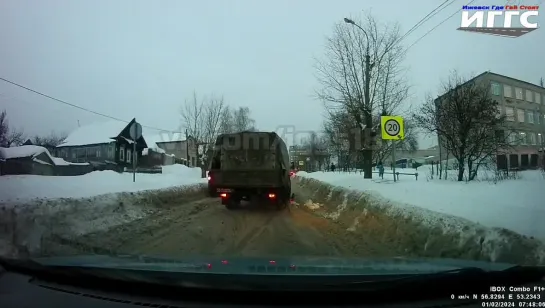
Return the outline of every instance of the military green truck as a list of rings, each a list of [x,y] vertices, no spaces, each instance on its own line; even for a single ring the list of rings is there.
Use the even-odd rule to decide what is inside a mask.
[[[228,209],[235,209],[240,207],[242,199],[260,205],[272,204],[279,210],[287,207],[292,196],[291,189],[290,166],[288,152],[285,142],[274,132],[239,132],[241,133],[223,134],[218,136],[214,145],[208,171],[208,185],[210,196],[219,196],[223,205]]]

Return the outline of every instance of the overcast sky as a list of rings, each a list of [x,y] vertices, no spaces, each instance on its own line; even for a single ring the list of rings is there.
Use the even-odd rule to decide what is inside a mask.
[[[1,0],[0,8],[0,76],[49,95],[98,112],[129,120],[135,117],[141,124],[174,131],[180,124],[179,110],[185,99],[190,97],[194,91],[201,95],[212,93],[223,95],[231,106],[249,106],[258,127],[263,130],[273,130],[282,125],[293,125],[298,131],[321,129],[323,105],[312,96],[317,84],[313,68],[314,58],[323,55],[326,36],[331,34],[334,24],[346,17],[356,17],[369,10],[382,22],[399,22],[404,33],[443,0],[395,1],[372,1],[350,0],[335,1],[299,0],[194,1],[180,0],[97,0],[89,1],[67,0]],[[454,29],[461,25],[459,12],[411,48],[406,59],[412,91],[412,99],[406,103],[419,104],[427,92],[436,93],[440,82],[453,68],[466,75],[490,71],[534,83],[545,76],[545,30],[540,29],[516,39],[461,32]],[[10,123],[30,134],[47,133],[51,131],[70,131],[81,125],[108,120],[96,115],[70,107],[0,81],[0,107],[7,109]],[[409,45],[460,8],[467,1],[457,1],[405,39],[402,43]],[[474,5],[502,4],[506,1],[475,0]],[[432,146],[432,141],[422,139],[421,147]],[[538,0],[521,4],[536,5]],[[538,21],[545,23],[542,14]]]

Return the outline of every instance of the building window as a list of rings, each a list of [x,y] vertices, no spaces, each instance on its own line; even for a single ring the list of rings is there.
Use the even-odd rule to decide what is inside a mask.
[[[96,149],[96,157],[99,158],[101,157],[101,148],[99,147],[97,148]]]
[[[515,121],[514,108],[510,107],[505,107],[506,120],[509,121]]]
[[[524,110],[520,109],[517,109],[517,121],[521,123],[524,123],[525,118],[525,114],[526,114]]]
[[[522,131],[519,135],[519,143],[522,145],[526,145],[527,143],[526,138],[526,134],[523,132]]]
[[[511,145],[516,145],[517,143],[517,133],[515,132],[510,132],[508,136],[508,143]]]
[[[526,122],[532,124],[534,123],[534,112],[532,111],[527,111],[526,113],[527,117]]]
[[[537,92],[535,92],[535,103],[540,104],[541,104],[541,94]]]
[[[124,161],[125,159],[125,150],[124,146],[120,146],[119,155],[119,159],[120,161]]]
[[[526,90],[526,101],[531,102],[533,102],[534,93],[532,91],[528,90]]]
[[[130,149],[127,149],[126,152],[126,162],[130,163],[131,161],[132,155],[130,154],[132,154]]]
[[[530,133],[528,133],[529,139],[529,144],[534,145],[536,145],[536,134],[532,132]]]
[[[538,145],[542,145],[543,143],[543,135],[540,133],[538,133],[537,136],[537,143]]]
[[[501,88],[500,84],[493,82],[491,84],[491,90],[493,95],[500,96],[501,94]]]
[[[515,88],[515,93],[517,101],[518,100],[523,100],[523,90],[520,88]]]
[[[505,85],[503,86],[504,90],[504,96],[507,97],[511,98],[513,97],[512,90],[511,86]]]
[[[500,118],[502,114],[503,114],[501,105],[498,105],[497,108],[497,113],[496,118]]]
[[[535,124],[541,124],[541,115],[540,113],[536,111],[534,114]]]

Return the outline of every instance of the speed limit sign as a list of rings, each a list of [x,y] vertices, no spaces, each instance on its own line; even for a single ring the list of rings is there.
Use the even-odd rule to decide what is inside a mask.
[[[403,140],[405,136],[404,135],[404,122],[402,117],[398,116],[381,116],[381,134],[383,140]]]

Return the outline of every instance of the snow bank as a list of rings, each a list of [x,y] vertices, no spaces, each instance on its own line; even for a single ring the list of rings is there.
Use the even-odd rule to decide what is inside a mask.
[[[449,180],[438,180],[436,176],[431,180],[431,171],[426,168],[418,168],[419,175],[418,182],[413,175],[400,175],[397,183],[393,182],[392,175],[386,174],[384,180],[377,179],[376,173],[373,180],[363,179],[363,175],[359,173],[316,172],[312,173],[299,172],[297,176],[317,179],[332,185],[366,192],[383,197],[401,204],[408,204],[444,214],[458,216],[489,227],[505,228],[524,235],[536,237],[541,240],[545,240],[545,226],[542,222],[542,217],[545,217],[545,177],[540,171],[529,171],[519,172],[519,180],[505,180],[494,183],[495,174],[491,171],[482,170],[479,174],[480,181],[470,182],[454,182],[456,171],[449,175]],[[415,169],[396,169],[401,172],[412,173]]]
[[[132,173],[119,173],[112,171],[97,171],[79,176],[67,176],[63,177],[32,175],[9,175],[0,177],[0,202],[9,207],[35,199],[68,198],[85,198],[103,194],[121,192],[133,192],[154,189],[161,189],[170,187],[200,183],[206,183],[206,179],[201,179],[200,168],[191,168],[181,165],[163,166],[163,174],[136,174],[136,181],[133,182]]]
[[[336,222],[346,227],[348,231],[357,232],[363,236],[389,242],[405,249],[405,256],[453,258],[524,264],[545,264],[545,246],[541,241],[501,228],[489,228],[462,218],[436,212],[426,209],[384,199],[376,194],[338,187],[299,174],[294,180],[293,191],[299,206]]]
[[[47,242],[59,238],[66,240],[91,232],[103,230],[132,221],[143,218],[162,209],[178,206],[194,199],[202,198],[205,194],[206,184],[195,184],[185,186],[154,190],[143,191],[134,193],[130,192],[107,194],[85,198],[42,199],[29,202],[16,207],[0,202],[0,256],[20,257],[38,255],[42,252],[42,245]]]

